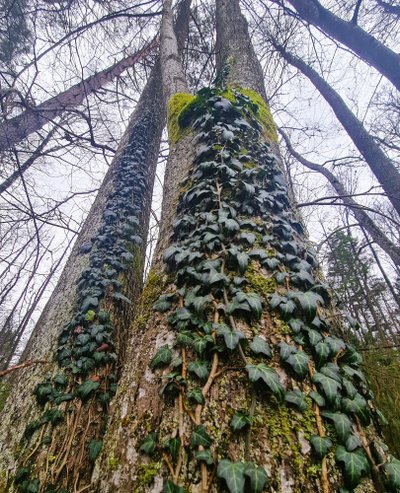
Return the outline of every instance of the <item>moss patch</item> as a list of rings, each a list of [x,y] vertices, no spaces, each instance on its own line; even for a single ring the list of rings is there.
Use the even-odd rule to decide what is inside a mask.
[[[167,122],[169,141],[170,139],[171,144],[176,144],[181,137],[182,137],[184,133],[179,123],[179,117],[183,109],[187,107],[196,97],[188,93],[177,93],[172,96],[168,102],[168,117]]]
[[[264,99],[256,91],[239,87],[237,90],[242,94],[248,97],[257,107],[257,111],[255,115],[257,119],[261,124],[263,128],[263,135],[269,142],[278,143],[278,136],[276,126],[269,108]]]
[[[157,463],[152,462],[147,465],[143,464],[139,466],[138,472],[137,485],[135,489],[134,488],[134,493],[142,493],[145,491],[145,487],[152,483],[157,473],[161,467],[161,463],[157,462]]]
[[[266,298],[271,294],[275,292],[277,288],[276,279],[267,277],[265,275],[258,272],[257,269],[257,263],[253,261],[250,264],[245,276],[253,290],[260,294]]]

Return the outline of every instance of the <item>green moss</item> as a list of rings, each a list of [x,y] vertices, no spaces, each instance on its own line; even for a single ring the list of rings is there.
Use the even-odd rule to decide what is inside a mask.
[[[108,465],[110,469],[111,470],[113,471],[117,469],[119,462],[119,461],[114,455],[110,455],[108,459]]]
[[[231,103],[236,104],[237,102],[236,98],[233,91],[229,88],[227,89],[221,93],[221,96],[225,98],[231,102]]]
[[[152,483],[157,473],[161,467],[161,462],[152,462],[148,465],[142,464],[139,466],[138,471],[137,485],[135,489],[134,488],[134,493],[142,493],[145,491],[145,487]]]
[[[168,102],[168,117],[167,122],[169,141],[170,139],[171,144],[176,144],[181,137],[183,136],[184,132],[179,123],[179,117],[183,109],[184,109],[194,101],[197,97],[187,93],[177,93],[172,96]]]
[[[266,298],[271,294],[275,292],[277,287],[276,280],[270,277],[266,277],[265,275],[261,274],[257,271],[257,263],[253,261],[250,264],[245,276],[253,290],[260,294]]]
[[[255,91],[250,89],[240,88],[237,88],[238,92],[246,96],[257,106],[258,110],[255,115],[258,120],[261,124],[263,128],[263,132],[264,136],[268,141],[276,143],[278,142],[278,136],[276,126],[269,108],[263,98]]]
[[[164,273],[151,269],[148,275],[139,302],[139,306],[136,318],[136,322],[139,328],[144,328],[149,318],[153,311],[152,307],[155,302],[162,293],[168,281],[167,277]]]

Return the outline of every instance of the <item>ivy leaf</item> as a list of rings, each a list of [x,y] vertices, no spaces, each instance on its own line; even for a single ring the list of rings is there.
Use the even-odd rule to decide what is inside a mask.
[[[350,434],[347,439],[346,442],[346,447],[347,451],[351,452],[358,448],[362,446],[362,443],[359,437],[360,436],[358,436],[354,434]]]
[[[335,413],[328,411],[321,411],[321,415],[333,421],[338,439],[343,443],[345,443],[352,430],[352,422],[348,416],[342,413]]]
[[[288,300],[284,302],[283,302],[279,305],[279,309],[282,315],[285,320],[289,319],[295,311],[296,309],[296,305],[292,300]]]
[[[296,353],[292,353],[285,362],[290,365],[297,376],[301,379],[305,378],[308,373],[308,364],[310,359],[308,355],[303,351],[297,351]]]
[[[163,489],[163,493],[185,493],[185,492],[184,488],[174,484],[172,480],[168,480],[165,485]]]
[[[227,325],[222,324],[221,323],[217,329],[217,333],[218,335],[222,335],[224,337],[225,343],[228,349],[235,349],[238,344],[240,339],[241,339],[245,338],[244,334],[240,331],[234,331],[230,329]]]
[[[171,300],[170,299],[170,295],[163,295],[159,297],[159,299],[154,303],[153,308],[153,310],[157,311],[162,313],[167,311],[171,308],[172,304]]]
[[[255,293],[247,293],[240,291],[236,293],[236,294],[229,305],[228,304],[227,313],[230,314],[237,310],[241,310],[249,312],[257,319],[259,319],[261,315],[262,311],[262,304],[261,299],[259,295]]]
[[[93,462],[95,461],[100,452],[103,445],[103,441],[99,440],[91,440],[88,446],[89,454],[89,459]]]
[[[331,351],[333,355],[337,355],[341,350],[345,349],[346,345],[344,341],[341,339],[336,337],[330,336],[328,336],[325,340],[325,342],[327,342],[331,349]]]
[[[252,421],[252,419],[246,411],[238,411],[233,417],[231,422],[231,426],[234,431],[239,431],[251,425]]]
[[[178,333],[176,340],[176,345],[181,345],[188,346],[192,345],[194,339],[193,338],[193,334],[189,331],[182,331]]]
[[[315,391],[311,391],[308,395],[310,396],[317,405],[321,407],[325,406],[326,403],[324,398],[319,393]]]
[[[240,239],[242,239],[246,241],[250,246],[254,244],[256,240],[256,238],[255,234],[251,233],[241,232],[240,235]]]
[[[387,481],[389,485],[394,489],[400,489],[400,461],[392,456],[389,456],[389,461],[385,464],[384,469],[387,477]]]
[[[344,468],[345,478],[348,482],[349,486],[354,487],[360,482],[361,478],[369,472],[369,465],[368,460],[363,451],[359,449],[353,452],[348,452],[343,446],[339,445],[336,450],[335,456],[337,461],[343,463]]]
[[[316,355],[315,360],[317,367],[319,368],[325,364],[329,357],[331,352],[330,347],[327,343],[323,342],[320,342],[314,347]]]
[[[343,383],[343,380],[340,374],[340,370],[338,365],[334,363],[331,362],[326,364],[326,365],[319,369],[319,372],[333,379],[339,383]]]
[[[206,448],[209,448],[212,443],[212,439],[211,438],[206,431],[206,430],[203,425],[200,425],[196,427],[191,436],[190,442],[191,446],[195,447],[200,445]]]
[[[178,436],[177,438],[172,438],[167,441],[166,441],[165,445],[169,452],[174,462],[178,459],[178,458],[181,446],[181,440]]]
[[[139,450],[148,455],[153,455],[151,454],[155,451],[157,438],[157,433],[153,432],[152,432],[144,439],[140,446]]]
[[[310,344],[313,346],[316,346],[323,338],[321,334],[317,331],[313,329],[308,329],[307,332]]]
[[[280,356],[285,362],[290,356],[290,355],[297,352],[297,348],[293,345],[290,345],[285,342],[281,342],[277,345],[280,349]]]
[[[296,390],[286,392],[285,397],[285,402],[286,402],[295,406],[302,412],[306,411],[308,407],[305,394],[298,389],[294,389]]]
[[[345,378],[343,378],[342,384],[345,391],[347,395],[350,399],[354,399],[357,393],[358,393],[356,388],[351,381]]]
[[[198,360],[197,360],[188,364],[188,371],[195,374],[198,378],[203,380],[207,378],[209,373],[207,362],[208,361]]]
[[[196,460],[205,462],[208,465],[212,465],[214,462],[213,456],[212,455],[210,449],[204,449],[206,450],[197,451],[195,452],[195,456]]]
[[[192,345],[196,352],[201,357],[207,347],[208,344],[214,342],[213,338],[209,335],[205,335],[207,336],[197,336],[193,342]]]
[[[362,357],[354,348],[350,347],[348,347],[344,354],[340,357],[340,361],[351,365],[357,365],[361,363],[362,361]]]
[[[152,359],[149,366],[153,370],[158,367],[167,365],[171,362],[172,358],[172,352],[171,348],[167,345],[163,345],[157,352]]]
[[[245,252],[240,252],[236,255],[236,259],[239,267],[239,272],[243,274],[246,270],[248,266],[250,258],[249,257]]]
[[[249,345],[250,350],[254,352],[256,354],[262,354],[268,357],[272,357],[272,353],[270,347],[267,342],[263,338],[259,336],[255,336],[253,340]]]
[[[256,382],[262,380],[277,398],[282,401],[284,397],[284,389],[275,370],[269,367],[263,363],[256,365],[247,364],[246,367],[249,377],[252,382]]]
[[[314,435],[310,438],[310,442],[313,447],[316,454],[319,458],[323,458],[327,453],[330,448],[331,448],[333,444],[331,440],[327,437],[322,437],[315,435]]]
[[[100,384],[99,382],[95,382],[89,379],[90,380],[87,380],[82,384],[76,388],[76,395],[80,397],[83,400],[87,399],[87,398],[99,388]]]
[[[250,480],[251,488],[251,493],[261,493],[263,490],[266,483],[268,479],[268,476],[264,468],[251,463],[246,463],[244,473]]]
[[[347,413],[353,413],[360,417],[364,423],[368,424],[369,420],[369,411],[367,406],[367,402],[358,392],[353,399],[347,398],[342,398],[342,409]]]
[[[303,311],[311,321],[315,316],[317,311],[318,305],[324,306],[324,301],[322,297],[318,294],[312,291],[305,292],[295,292],[292,296],[297,299]]]
[[[312,378],[313,382],[319,385],[323,392],[329,403],[335,403],[336,400],[339,394],[339,390],[341,389],[341,384],[335,380],[321,373],[316,372]]]
[[[196,388],[191,390],[187,393],[187,397],[189,401],[198,403],[199,404],[204,404],[205,400],[201,389],[200,388]]]
[[[217,472],[217,476],[225,480],[227,486],[230,493],[243,493],[244,490],[245,480],[244,474],[245,470],[245,464],[241,462],[232,462],[228,460],[221,460],[218,465]]]

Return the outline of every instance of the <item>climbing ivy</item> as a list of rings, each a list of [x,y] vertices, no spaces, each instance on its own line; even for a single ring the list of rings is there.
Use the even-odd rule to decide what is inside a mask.
[[[163,456],[172,474],[163,491],[182,491],[186,485],[180,484],[183,456],[192,454],[197,459],[203,491],[207,491],[217,476],[230,493],[261,492],[268,482],[266,469],[249,461],[249,432],[254,424],[255,401],[265,394],[275,405],[292,407],[299,413],[313,413],[318,434],[309,433],[309,438],[315,461],[322,463],[320,483],[328,485],[326,456],[331,451],[343,473],[343,491],[350,491],[374,470],[373,480],[386,484],[387,491],[395,492],[398,487],[398,461],[386,457],[378,440],[372,444],[368,441],[362,426],[378,420],[363,374],[359,368],[361,357],[347,342],[336,335],[329,316],[332,302],[330,288],[316,277],[317,260],[307,244],[303,225],[291,208],[286,182],[279,159],[265,140],[265,110],[260,97],[239,88],[226,88],[221,80],[216,87],[202,89],[195,97],[179,98],[186,103],[173,115],[175,128],[179,124],[181,134],[190,130],[196,134],[196,151],[191,171],[183,183],[170,245],[164,254],[165,270],[175,276],[176,291],[160,297],[153,309],[167,315],[169,324],[176,332],[175,344],[162,346],[150,361],[151,370],[162,369],[163,385],[160,392],[165,399],[177,399],[193,423],[191,435],[185,438],[177,428],[174,452],[163,449]],[[214,444],[211,431],[201,417],[212,385],[217,385],[217,378],[230,363],[237,369],[238,362],[247,379],[251,407],[236,411],[230,424],[232,431],[245,441],[245,461],[232,461],[226,455],[227,451]],[[249,335],[267,313],[286,328],[279,333]],[[151,447],[151,453],[161,453],[152,431],[141,447]],[[174,142],[180,133],[174,128]]]
[[[77,283],[77,300],[73,316],[65,325],[59,337],[56,355],[57,373],[50,375],[36,386],[35,394],[38,405],[43,408],[42,417],[27,424],[24,437],[27,453],[21,455],[20,465],[15,482],[21,492],[45,491],[66,491],[47,484],[40,485],[40,480],[32,476],[36,455],[43,447],[33,443],[32,438],[35,432],[50,423],[54,427],[64,421],[64,415],[69,417],[68,426],[74,428],[74,420],[79,420],[78,402],[96,401],[95,408],[101,407],[103,416],[107,415],[108,403],[115,393],[117,379],[116,370],[119,330],[113,322],[110,307],[123,310],[131,301],[123,294],[127,289],[124,284],[130,276],[137,276],[134,282],[141,281],[141,260],[143,248],[142,211],[147,188],[148,158],[152,151],[150,135],[154,134],[155,122],[153,116],[148,112],[142,114],[131,130],[135,138],[130,141],[119,158],[113,174],[113,190],[107,201],[100,226],[91,241],[82,245],[79,253],[83,256],[89,255],[88,265],[81,273]],[[88,439],[86,454],[92,463],[101,450],[105,419],[98,418],[97,427],[91,426],[92,440]],[[51,431],[45,447],[52,451],[49,460],[49,478],[53,466],[60,467],[68,450],[61,446],[53,450]],[[44,429],[37,439],[41,439]]]

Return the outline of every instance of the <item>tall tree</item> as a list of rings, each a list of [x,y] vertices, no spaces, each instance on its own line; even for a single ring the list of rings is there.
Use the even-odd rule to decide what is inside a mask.
[[[65,370],[54,369],[53,376],[36,387],[35,395],[45,412],[27,426],[14,484],[5,486],[6,491],[73,491],[112,492],[152,491],[181,492],[186,490],[203,492],[226,489],[232,493],[271,491],[348,491],[357,487],[376,492],[399,489],[399,462],[387,456],[375,432],[378,417],[359,367],[360,355],[339,336],[343,323],[332,315],[329,290],[319,279],[315,255],[309,250],[303,226],[293,209],[277,150],[277,134],[261,86],[263,78],[237,1],[217,0],[219,61],[217,85],[202,90],[195,96],[188,93],[172,27],[171,0],[164,2],[160,59],[164,94],[168,100],[170,155],[166,177],[161,232],[152,271],[145,287],[132,325],[126,330],[133,318],[132,313],[116,313],[111,295],[123,301],[125,293],[100,290],[93,292],[91,281],[122,281],[107,271],[118,270],[122,251],[114,252],[122,229],[135,244],[137,240],[130,227],[137,222],[124,208],[119,218],[105,206],[104,222],[113,229],[96,234],[89,265],[78,285],[78,310],[66,329],[59,340],[59,358],[66,361]],[[13,453],[33,401],[22,404],[20,397],[28,395],[36,377],[24,372],[15,391],[17,403],[10,402],[1,426],[2,442],[8,444],[8,462],[15,474]],[[113,199],[130,192],[130,165],[139,165],[133,170],[148,174],[146,158],[138,164],[136,157],[145,155],[153,141],[140,125],[139,138],[128,140],[129,148],[122,146]],[[114,332],[123,337],[125,363],[118,391],[109,413],[107,403],[114,388],[109,316],[104,309],[113,313]],[[147,123],[146,103],[161,95],[148,90],[134,116],[132,126]],[[50,324],[35,331],[34,345],[41,345]],[[136,288],[139,278],[121,275],[124,288]],[[99,429],[108,413],[109,425],[103,441]],[[10,420],[19,412],[20,418],[11,435]],[[118,208],[128,207],[124,196],[117,203]],[[90,485],[91,462],[97,461]],[[105,358],[105,365],[89,368]],[[47,321],[58,316],[54,309]],[[81,240],[84,251],[91,247]]]

